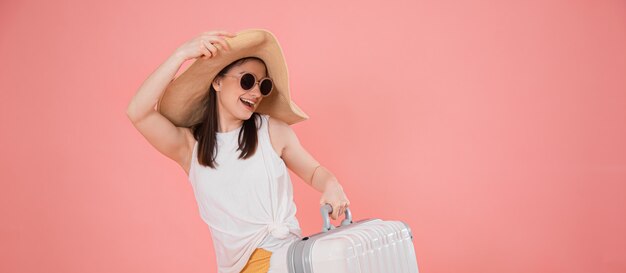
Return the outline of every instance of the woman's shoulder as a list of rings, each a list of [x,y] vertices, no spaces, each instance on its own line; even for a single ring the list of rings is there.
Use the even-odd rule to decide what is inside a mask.
[[[282,151],[288,142],[289,137],[291,132],[291,128],[288,124],[281,120],[270,116],[269,115],[265,115],[268,121],[268,129],[270,137],[272,144],[277,151],[278,154],[282,156]]]
[[[287,123],[282,120],[273,117],[269,115],[264,115],[264,116],[268,121],[270,128],[273,127],[276,129],[280,129],[281,131],[292,128],[287,124]]]

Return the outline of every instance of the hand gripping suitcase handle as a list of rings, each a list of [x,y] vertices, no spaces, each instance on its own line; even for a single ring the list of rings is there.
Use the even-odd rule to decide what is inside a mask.
[[[331,205],[327,203],[325,205],[320,208],[320,210],[323,220],[323,225],[322,232],[326,232],[335,228],[335,227],[331,225],[329,216],[331,212],[332,214],[333,209]],[[350,209],[346,206],[345,213],[345,217],[341,224],[341,226],[346,226],[352,223],[352,215]]]

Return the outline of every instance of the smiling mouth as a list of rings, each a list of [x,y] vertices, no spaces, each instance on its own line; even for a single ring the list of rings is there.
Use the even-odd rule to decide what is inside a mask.
[[[251,107],[254,107],[254,104],[253,104],[249,102],[248,102],[242,98],[240,98],[240,102],[241,101],[245,104]]]
[[[240,99],[240,100],[244,106],[246,106],[249,110],[253,110],[254,109],[254,105],[248,102],[247,102],[241,98]]]

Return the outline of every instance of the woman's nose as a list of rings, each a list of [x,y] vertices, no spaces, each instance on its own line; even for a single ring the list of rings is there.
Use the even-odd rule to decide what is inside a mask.
[[[257,82],[250,91],[249,89],[249,92],[256,97],[261,97],[260,85]]]

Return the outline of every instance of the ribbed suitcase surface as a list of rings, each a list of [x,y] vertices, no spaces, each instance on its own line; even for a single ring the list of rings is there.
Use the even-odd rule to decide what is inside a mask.
[[[324,220],[324,226],[322,232],[297,240],[289,246],[287,253],[287,265],[290,273],[418,273],[418,269],[411,231],[408,225],[401,221],[384,221],[380,219],[366,219],[352,223],[352,216],[348,207],[341,226],[335,228],[330,224],[329,215],[332,211],[332,207],[327,204],[320,209]]]

